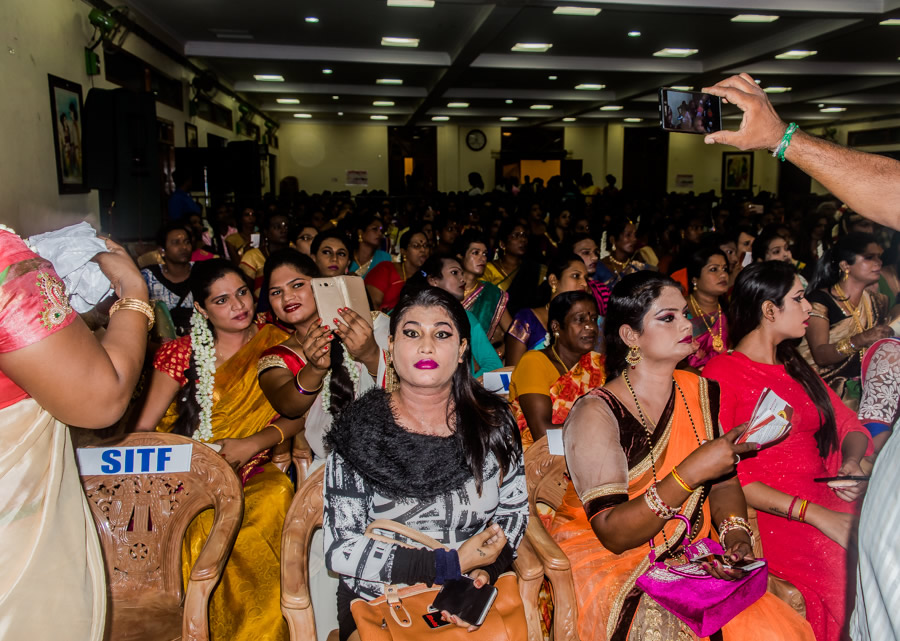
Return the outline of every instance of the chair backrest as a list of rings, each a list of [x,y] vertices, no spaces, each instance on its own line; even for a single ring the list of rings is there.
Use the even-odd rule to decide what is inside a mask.
[[[554,510],[560,506],[569,484],[566,475],[567,470],[565,457],[550,454],[546,435],[536,441],[525,451],[524,462],[530,509],[533,516],[537,515],[537,503],[543,503]]]
[[[151,432],[128,434],[97,443],[94,447],[123,447],[193,445],[190,471],[180,473],[123,474],[83,476],[82,481],[103,549],[110,595],[113,601],[147,596],[149,592],[164,592],[182,599],[184,594],[182,571],[182,541],[187,527],[197,514],[211,506],[215,511],[214,522],[206,543],[191,574],[203,579],[222,571],[241,524],[243,509],[243,494],[240,481],[232,469],[216,451],[181,435]]]
[[[301,483],[296,492],[286,516],[282,538],[281,561],[281,602],[282,612],[288,623],[291,640],[299,640],[316,639],[316,628],[309,588],[309,554],[312,538],[315,530],[322,527],[323,517],[323,489],[325,465],[318,468]]]

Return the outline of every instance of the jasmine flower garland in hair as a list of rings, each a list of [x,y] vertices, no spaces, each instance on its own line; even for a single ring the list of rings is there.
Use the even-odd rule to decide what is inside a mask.
[[[195,441],[208,442],[213,438],[212,424],[211,420],[216,357],[213,336],[204,317],[195,309],[191,319],[191,341],[194,359],[197,367],[198,379],[197,389],[195,398],[200,408],[199,424],[192,437]]]
[[[354,398],[358,397],[359,391],[359,370],[354,360],[347,358],[342,365],[348,373],[353,384]],[[323,379],[321,396],[322,402],[322,407],[325,412],[330,413],[331,401],[331,395],[330,386],[332,373],[330,368]]]

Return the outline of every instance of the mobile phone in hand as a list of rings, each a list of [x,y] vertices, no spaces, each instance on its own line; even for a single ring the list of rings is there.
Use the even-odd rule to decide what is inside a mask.
[[[731,564],[726,564],[723,566],[727,569],[739,569],[748,572],[764,566],[766,565],[766,561],[761,559],[747,560],[742,559]]]
[[[446,581],[430,607],[437,612],[444,611],[457,616],[463,621],[472,625],[478,626],[482,625],[498,593],[497,588],[488,584],[476,589],[474,580],[466,576]]]
[[[682,133],[707,134],[722,130],[721,108],[722,102],[720,97],[700,92],[679,90],[670,88],[659,88],[659,108],[661,128],[666,131]]]

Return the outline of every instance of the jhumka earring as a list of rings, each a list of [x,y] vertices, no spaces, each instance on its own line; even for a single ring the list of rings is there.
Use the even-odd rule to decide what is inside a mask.
[[[626,361],[630,366],[632,370],[635,369],[636,365],[642,360],[642,355],[640,349],[637,345],[630,346],[630,348],[628,353],[625,358]]]
[[[395,387],[395,371],[392,362],[391,352],[389,350],[386,354],[386,375],[385,388],[387,392],[392,392]]]

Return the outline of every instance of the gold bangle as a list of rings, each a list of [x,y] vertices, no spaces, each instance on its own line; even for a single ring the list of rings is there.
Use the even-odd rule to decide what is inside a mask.
[[[270,427],[274,427],[278,431],[281,436],[281,438],[278,444],[280,445],[280,444],[284,442],[285,438],[284,432],[282,430],[277,424],[273,423],[269,424]]]
[[[110,308],[109,313],[110,317],[120,310],[126,310],[135,311],[140,313],[147,317],[148,323],[148,332],[154,326],[155,320],[154,309],[150,304],[142,300],[135,298],[124,298],[116,301]]]
[[[307,395],[311,395],[315,394],[321,390],[324,382],[324,377],[317,388],[310,390],[305,389],[300,382],[299,377],[303,370],[302,367],[298,372],[294,379],[295,387],[300,394]]]
[[[844,338],[836,343],[834,346],[838,353],[844,356],[849,356],[853,355],[856,350],[852,345],[850,338]]]
[[[677,472],[677,467],[673,467],[671,474],[676,482],[686,491],[689,493],[693,493],[695,490],[691,488]]]

